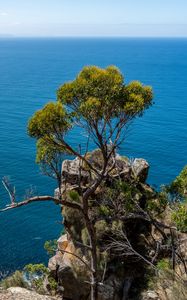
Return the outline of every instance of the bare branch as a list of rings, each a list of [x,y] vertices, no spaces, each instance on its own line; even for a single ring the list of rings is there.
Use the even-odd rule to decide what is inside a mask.
[[[2,183],[4,187],[8,193],[10,198],[11,203],[14,204],[15,202],[15,192],[16,194],[15,186],[12,187],[11,185],[8,177],[3,177],[2,182]]]
[[[27,205],[33,202],[39,202],[44,201],[42,202],[52,201],[56,204],[62,205],[82,211],[82,206],[79,204],[74,202],[70,202],[65,200],[61,200],[57,198],[50,196],[46,195],[48,196],[37,196],[30,198],[27,199],[23,201],[12,204],[9,206],[5,208],[0,210],[0,212],[3,212],[12,209]]]
[[[126,235],[123,231],[119,230],[120,231],[116,231],[116,233],[118,237],[118,239],[112,238],[110,238],[111,240],[106,250],[113,249],[119,253],[121,253],[121,256],[126,256],[124,255],[131,256],[135,256],[142,260],[146,263],[150,265],[152,268],[156,270],[156,268],[153,264],[153,263],[148,260],[134,249]]]

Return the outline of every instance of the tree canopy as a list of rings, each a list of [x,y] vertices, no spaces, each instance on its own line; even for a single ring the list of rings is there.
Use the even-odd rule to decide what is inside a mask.
[[[28,129],[29,135],[37,139],[41,139],[45,140],[45,146],[51,144],[55,145],[55,147],[60,147],[62,151],[66,150],[73,154],[77,155],[77,150],[73,149],[67,142],[66,137],[68,133],[75,125],[83,128],[96,145],[102,150],[104,157],[107,155],[107,145],[112,142],[115,149],[119,144],[124,133],[124,129],[134,118],[143,114],[144,110],[148,108],[152,103],[153,96],[151,87],[145,86],[138,81],[134,81],[125,85],[123,74],[114,66],[110,66],[104,69],[94,66],[88,66],[83,68],[76,78],[72,81],[64,84],[60,87],[57,93],[57,102],[52,102],[47,104],[40,110],[36,112],[29,122]]]

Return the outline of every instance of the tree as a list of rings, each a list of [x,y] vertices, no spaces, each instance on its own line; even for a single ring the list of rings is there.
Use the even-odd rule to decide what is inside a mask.
[[[93,196],[96,190],[109,175],[114,168],[116,163],[116,150],[124,139],[126,130],[131,122],[137,117],[142,116],[144,112],[152,103],[152,89],[147,86],[143,86],[140,82],[135,81],[125,85],[123,76],[119,70],[114,66],[110,66],[104,69],[94,66],[83,67],[83,69],[73,81],[63,84],[59,89],[57,95],[57,102],[48,103],[31,118],[28,125],[28,131],[29,135],[37,140],[37,161],[41,166],[45,174],[57,178],[59,189],[61,192],[61,172],[60,168],[62,155],[67,154],[73,155],[78,157],[80,162],[80,174],[82,165],[86,166],[92,175],[90,183],[81,193],[80,202],[74,201],[68,198],[66,193],[60,193],[58,198],[47,196],[37,196],[16,204],[14,207],[18,207],[34,201],[46,201],[51,200],[64,206],[67,206],[80,212],[84,220],[88,235],[89,244],[85,244],[84,246],[90,254],[90,264],[89,268],[90,274],[91,298],[93,300],[97,299],[98,289],[98,266],[96,234],[94,222],[90,215],[90,200]],[[76,125],[86,134],[85,145],[77,145],[76,147],[69,142],[68,137],[71,131]],[[99,148],[101,155],[101,163],[98,168],[90,161],[87,152],[89,148],[90,140]]]

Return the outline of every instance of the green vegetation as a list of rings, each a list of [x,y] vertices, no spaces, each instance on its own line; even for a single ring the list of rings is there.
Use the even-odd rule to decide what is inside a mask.
[[[29,287],[28,283],[24,280],[23,276],[23,272],[19,271],[16,271],[15,273],[1,281],[1,284],[0,284],[2,288],[7,289],[10,287],[20,287],[27,288]]]
[[[51,256],[55,255],[55,254],[57,250],[57,241],[56,239],[54,240],[50,240],[45,242],[44,247],[44,248],[47,252],[49,256]]]
[[[186,197],[187,193],[187,166],[185,166],[181,172],[171,184],[168,188],[168,191],[172,194],[178,195],[179,196]]]
[[[187,234],[187,203],[179,203],[177,206],[176,204],[174,210],[172,214],[172,219],[175,223],[177,227],[178,230],[182,232],[186,232]]]
[[[157,266],[158,270],[165,271],[165,270],[169,270],[171,268],[170,263],[168,258],[163,258],[165,259],[161,259],[159,262],[158,260]]]
[[[4,279],[1,283],[1,288],[6,289],[10,287],[21,287],[29,289],[34,290],[41,294],[51,293],[52,295],[56,293],[57,287],[57,283],[53,277],[51,277],[50,273],[47,267],[43,264],[29,264],[24,267],[23,271],[16,271],[15,273],[8,277]],[[44,284],[44,283],[46,279],[48,283],[48,284],[47,288]]]

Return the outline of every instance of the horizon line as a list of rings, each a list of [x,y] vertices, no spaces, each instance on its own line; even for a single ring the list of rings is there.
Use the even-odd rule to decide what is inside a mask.
[[[104,36],[98,35],[61,35],[57,36],[49,35],[50,36],[44,35],[40,35],[42,36],[36,35],[32,35],[34,36],[28,35],[22,35],[4,34],[0,34],[0,39],[5,39],[5,38],[9,39],[14,38],[55,38],[53,39],[58,38],[71,38],[87,38],[91,39],[98,38],[128,38],[132,39],[137,38],[135,39],[147,38],[147,39],[151,38],[155,39],[159,38],[176,39],[180,38],[185,39],[187,38],[187,35],[175,36],[166,35],[166,36],[151,36],[146,35],[138,36],[131,35],[133,36],[121,35],[118,36],[114,35],[102,35]]]

